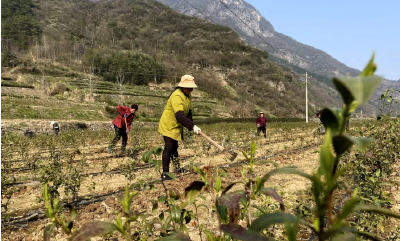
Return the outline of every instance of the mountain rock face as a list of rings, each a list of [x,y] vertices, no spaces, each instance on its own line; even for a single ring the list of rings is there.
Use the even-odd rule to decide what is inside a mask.
[[[200,1],[192,0],[157,0],[182,13],[207,19],[212,22],[232,28],[238,33],[245,42],[264,50],[268,51],[271,55],[284,60],[290,64],[294,65],[314,73],[330,77],[335,76],[342,76],[348,74],[354,76],[358,75],[361,71],[348,67],[335,59],[323,51],[301,43],[281,33],[275,31],[271,23],[266,20],[253,6],[242,0],[222,0],[223,4],[218,0],[204,0]]]
[[[347,66],[323,51],[299,42],[290,37],[275,31],[274,27],[250,4],[242,0],[156,0],[184,14],[194,16],[205,19],[216,24],[227,26],[236,31],[243,40],[249,44],[257,47],[268,52],[271,60],[280,63],[289,67],[295,72],[302,74],[307,70],[315,78],[319,81],[333,87],[331,79],[335,76],[343,76],[349,74],[352,76],[356,76],[360,74],[359,70]],[[394,97],[400,99],[400,81],[392,81],[384,79],[381,84],[374,92],[368,104],[363,106],[364,111],[378,113],[378,102],[373,101],[379,98],[383,91],[393,88],[397,90]],[[395,109],[400,110],[399,105]]]

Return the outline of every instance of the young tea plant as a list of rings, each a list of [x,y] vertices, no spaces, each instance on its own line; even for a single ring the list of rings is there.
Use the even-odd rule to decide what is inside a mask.
[[[253,221],[249,214],[248,229],[237,224],[240,211],[239,201],[244,195],[234,192],[220,197],[216,208],[223,223],[220,227],[222,231],[237,239],[248,241],[261,240],[270,240],[260,234],[272,225],[279,224],[285,224],[285,233],[289,241],[296,241],[299,224],[305,225],[315,234],[319,241],[328,240],[355,240],[357,235],[369,239],[380,240],[370,233],[362,231],[350,226],[347,220],[349,216],[359,212],[370,212],[400,219],[400,215],[381,207],[369,204],[365,204],[360,200],[357,190],[346,188],[347,184],[341,178],[347,169],[341,167],[341,158],[353,145],[364,152],[373,139],[363,137],[357,138],[347,136],[345,130],[347,121],[351,113],[360,105],[366,102],[374,90],[379,84],[381,79],[373,75],[376,69],[373,56],[358,78],[345,77],[332,79],[334,84],[341,95],[345,105],[340,109],[324,108],[321,119],[326,131],[323,144],[320,150],[320,161],[318,171],[312,174],[305,173],[295,168],[278,168],[271,171],[260,178],[258,176],[253,183],[250,177],[245,190],[245,198],[250,201],[253,194],[261,191],[264,187],[264,183],[268,181],[271,176],[282,173],[299,175],[311,181],[312,185],[311,190],[315,204],[314,215],[315,219],[310,223],[291,214],[279,212],[262,215]],[[350,197],[345,200],[341,208],[334,213],[333,200],[334,192],[343,186]]]

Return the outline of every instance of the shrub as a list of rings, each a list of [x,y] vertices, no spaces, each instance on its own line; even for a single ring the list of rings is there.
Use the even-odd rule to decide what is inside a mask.
[[[50,94],[53,95],[61,95],[66,91],[70,91],[70,88],[66,85],[63,83],[56,83],[56,84],[51,86],[51,90]]]

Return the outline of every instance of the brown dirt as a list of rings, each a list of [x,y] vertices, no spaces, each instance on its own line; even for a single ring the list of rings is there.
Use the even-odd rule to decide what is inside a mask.
[[[317,165],[317,161],[318,154],[315,153],[316,148],[295,154],[282,154],[269,159],[270,162],[265,164],[261,161],[255,166],[255,173],[261,176],[275,167],[271,164],[274,162],[281,167],[284,166],[295,165],[307,173],[311,173]],[[109,175],[104,174],[97,176],[90,176],[83,181],[79,196],[89,196],[95,194],[106,193],[117,190],[123,190],[125,186],[129,183],[123,175],[119,174]],[[88,221],[97,220],[112,221],[115,217],[115,213],[119,208],[119,204],[113,196],[109,196],[105,201],[89,205],[78,210],[79,216],[75,222],[76,228]],[[9,207],[10,212],[22,213],[27,210],[42,208],[44,204],[37,204],[36,201],[41,194],[41,189],[36,187],[31,188],[25,187],[21,187],[20,191],[13,196],[12,201]],[[279,175],[271,178],[267,185],[274,187],[282,194],[284,201],[292,201],[292,194],[308,187],[309,183],[302,178],[286,175]],[[41,240],[44,226],[48,221],[45,219],[29,223],[27,227],[21,228],[5,227],[2,232],[3,240]],[[208,153],[215,153],[217,150],[212,147],[209,152],[201,153],[201,150],[185,149],[180,150],[180,157],[195,155],[195,156],[184,161],[181,166],[188,166],[195,164],[200,166],[209,165],[230,164],[225,156],[220,154],[210,157]],[[157,184],[155,193],[144,191],[142,195],[134,199],[133,206],[134,210],[151,212],[151,203],[147,200],[156,199],[159,195],[163,193],[161,184]],[[281,151],[285,150],[284,146],[291,147],[299,146],[300,142],[287,142],[268,145],[259,141],[260,145],[257,151],[257,156],[261,157],[273,152]],[[184,194],[184,188],[194,180],[199,180],[198,175],[192,174],[179,177],[177,181],[173,181],[167,182],[167,188],[174,187]],[[199,215],[200,223],[207,224],[207,229],[212,231],[217,232],[218,228],[218,223],[215,215],[207,212],[204,209]],[[145,169],[138,172],[133,183],[140,179],[149,181],[160,178],[154,169]],[[233,167],[228,169],[229,175],[225,180],[234,181],[241,181],[241,167]],[[84,172],[99,170],[99,165],[94,161],[97,158],[106,156],[110,154],[99,153],[90,158],[94,160],[88,164],[92,167]],[[199,240],[198,232],[192,220],[187,226],[192,240]],[[128,158],[110,158],[107,162],[113,167],[125,162]],[[55,237],[56,240],[65,240],[66,236],[59,231]],[[206,195],[208,200],[200,202],[211,208],[210,196]],[[94,193],[89,191],[88,188],[94,182],[96,183]],[[236,161],[242,159],[241,154]],[[237,188],[243,188],[239,184]]]

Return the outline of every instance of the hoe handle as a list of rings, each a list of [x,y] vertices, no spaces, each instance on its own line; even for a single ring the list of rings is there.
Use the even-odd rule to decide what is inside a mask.
[[[221,151],[225,150],[224,149],[223,147],[216,142],[214,141],[209,137],[203,133],[204,132],[199,131],[199,134],[206,139],[215,146]]]

